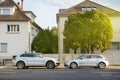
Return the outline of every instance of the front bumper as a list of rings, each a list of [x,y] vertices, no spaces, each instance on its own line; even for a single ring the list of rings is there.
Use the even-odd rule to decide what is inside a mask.
[[[69,68],[69,65],[66,61],[64,64],[64,67]]]
[[[56,62],[55,64],[55,68],[56,67],[60,65],[60,62]]]

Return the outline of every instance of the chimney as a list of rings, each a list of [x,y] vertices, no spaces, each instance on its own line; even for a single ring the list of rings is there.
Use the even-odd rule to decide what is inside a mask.
[[[2,1],[3,0],[0,0],[0,4]]]
[[[20,2],[17,3],[17,4],[19,7],[20,9]]]
[[[24,4],[24,0],[21,0],[21,9],[23,12]]]

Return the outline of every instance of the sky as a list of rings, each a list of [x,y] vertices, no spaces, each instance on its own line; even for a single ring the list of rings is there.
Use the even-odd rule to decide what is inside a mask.
[[[36,20],[35,22],[40,25],[40,27],[44,29],[49,27],[50,28],[55,27],[53,26],[57,26],[56,19],[56,15],[59,11],[59,9],[66,9],[71,7],[75,5],[80,3],[81,2],[85,0],[24,0],[24,10],[27,11],[32,11],[37,17],[36,16]],[[120,0],[90,0],[92,1],[105,6],[116,10],[119,11],[120,11]],[[21,0],[15,0],[15,2],[21,2]]]

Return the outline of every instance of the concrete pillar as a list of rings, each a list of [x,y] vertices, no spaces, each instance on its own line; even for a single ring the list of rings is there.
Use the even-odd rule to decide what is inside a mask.
[[[63,49],[63,37],[61,33],[59,36],[59,38],[58,43],[59,41],[58,46],[59,50],[58,48],[59,52],[59,59],[62,63],[63,61],[63,52],[64,54]]]

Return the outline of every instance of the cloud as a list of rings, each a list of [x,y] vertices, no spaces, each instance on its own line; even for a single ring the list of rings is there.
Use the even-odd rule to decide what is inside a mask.
[[[52,6],[63,7],[68,7],[76,3],[83,1],[84,0],[40,0],[43,4]]]

